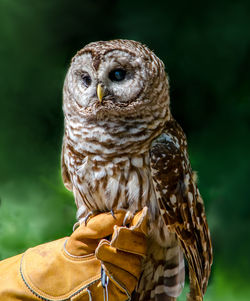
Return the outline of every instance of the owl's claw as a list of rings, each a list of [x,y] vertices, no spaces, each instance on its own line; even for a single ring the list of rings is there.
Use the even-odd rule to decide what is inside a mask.
[[[123,221],[123,225],[124,227],[131,222],[131,221],[134,216],[134,214],[132,212],[128,211],[125,216]]]
[[[94,216],[94,214],[91,210],[83,219],[83,223],[84,223],[86,227],[87,225],[88,219],[92,216]]]
[[[79,220],[81,221],[79,221],[74,225],[74,229],[76,229],[80,224],[84,223],[86,227],[89,219],[89,218],[94,216],[100,213],[101,212],[97,210],[95,211],[91,211],[87,213],[88,214]],[[113,218],[116,220],[116,217],[113,211],[114,210],[110,210],[110,212]]]
[[[115,220],[117,219],[114,214],[113,210],[111,208],[110,214],[111,212],[111,214]]]
[[[78,220],[73,226],[73,232],[80,226],[80,222]]]

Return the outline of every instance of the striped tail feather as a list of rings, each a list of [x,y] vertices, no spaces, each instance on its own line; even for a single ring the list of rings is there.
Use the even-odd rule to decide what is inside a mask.
[[[131,300],[146,301],[175,301],[176,299],[181,293],[184,286],[185,276],[185,270],[183,253],[176,240],[171,246],[162,247],[154,241],[152,244],[149,244],[150,249],[147,257],[144,262],[143,267],[143,271],[135,294]]]

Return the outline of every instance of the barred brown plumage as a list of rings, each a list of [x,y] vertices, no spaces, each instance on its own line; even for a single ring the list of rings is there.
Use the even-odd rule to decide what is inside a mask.
[[[205,215],[203,202],[198,191],[188,157],[186,137],[181,128],[171,115],[169,105],[169,85],[162,61],[145,46],[135,41],[123,40],[93,42],[79,51],[73,59],[65,79],[63,108],[65,117],[65,131],[62,152],[62,175],[66,187],[73,191],[78,210],[78,217],[81,222],[91,212],[109,211],[122,208],[127,210],[128,215],[132,215],[145,206],[149,208],[150,226],[149,250],[135,295],[133,300],[175,300],[181,292],[184,284],[184,265],[183,252],[186,257],[190,271],[190,300],[202,299],[206,289],[212,262],[212,250],[210,236]],[[109,76],[111,72],[122,69],[122,79]],[[88,76],[88,81],[83,82],[83,74]]]

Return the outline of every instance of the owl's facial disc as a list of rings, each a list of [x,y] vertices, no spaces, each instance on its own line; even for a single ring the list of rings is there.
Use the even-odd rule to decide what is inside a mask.
[[[146,66],[144,59],[131,53],[121,50],[112,50],[100,57],[98,66],[97,67],[94,60],[98,58],[92,57],[92,53],[83,53],[74,59],[69,69],[66,79],[65,86],[67,86],[67,94],[69,94],[70,104],[66,104],[88,115],[95,115],[99,112],[107,112],[111,115],[113,111],[116,117],[118,110],[121,111],[128,107],[132,109],[134,103],[144,106],[145,97],[145,93],[150,82],[150,76]],[[138,96],[143,95],[143,97]]]

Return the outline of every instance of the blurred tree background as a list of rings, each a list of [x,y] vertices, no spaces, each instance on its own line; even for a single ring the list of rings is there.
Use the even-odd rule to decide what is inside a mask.
[[[61,104],[63,80],[71,57],[88,42],[117,38],[135,39],[146,44],[165,62],[171,85],[171,103],[173,114],[187,133],[191,160],[194,169],[199,171],[199,186],[204,199],[214,247],[214,262],[212,276],[205,300],[210,301],[250,300],[250,255],[250,200],[249,195],[250,163],[249,149],[250,109],[250,2],[246,0],[198,1],[173,1],[71,0],[38,1],[24,0],[0,0],[0,95],[1,107],[0,130],[0,259],[22,252],[29,247],[70,234],[75,218],[75,207],[73,197],[63,186],[60,174],[60,154],[63,129],[63,118]],[[179,299],[184,301],[184,293]]]

